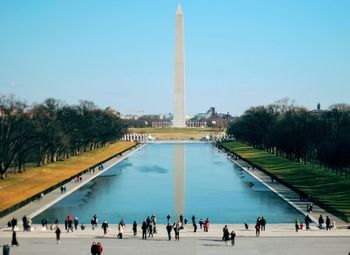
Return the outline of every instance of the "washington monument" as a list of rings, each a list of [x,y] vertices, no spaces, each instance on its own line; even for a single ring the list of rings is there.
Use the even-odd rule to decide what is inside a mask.
[[[173,108],[174,106],[173,113],[173,127],[186,127],[185,112],[184,88],[185,86],[184,61],[184,19],[182,10],[180,4],[177,9],[176,16],[176,23],[175,46],[175,60],[174,85],[174,89]]]

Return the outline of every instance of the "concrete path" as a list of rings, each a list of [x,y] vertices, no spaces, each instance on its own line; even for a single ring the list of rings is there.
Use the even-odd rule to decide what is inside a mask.
[[[104,249],[102,255],[121,254],[133,255],[136,254],[148,255],[161,254],[171,255],[180,254],[189,255],[202,254],[206,255],[213,254],[259,255],[265,254],[276,255],[293,255],[297,254],[316,255],[347,255],[350,251],[350,237],[329,238],[319,237],[295,238],[273,238],[275,237],[262,238],[238,237],[236,239],[235,246],[227,246],[218,238],[180,238],[179,242],[163,239],[143,240],[131,238],[121,240],[109,238],[62,239],[60,244],[57,245],[54,238],[48,239],[33,238],[23,239],[18,239],[20,246],[11,248],[11,255],[48,255],[59,255],[64,254],[85,255],[90,254],[90,247],[93,242],[101,242]],[[0,245],[6,240],[0,238]]]
[[[74,182],[73,180],[65,185],[67,190],[64,194],[61,193],[60,188],[58,188],[47,194],[40,200],[36,200],[13,212],[4,217],[0,218],[0,228],[7,226],[7,222],[11,220],[12,218],[16,218],[18,221],[20,223],[23,216],[25,215],[32,218],[59,201],[92,180],[109,169],[111,167],[118,163],[135,152],[140,149],[143,145],[135,147],[130,151],[125,152],[120,156],[115,157],[110,160],[103,165],[103,171],[96,170],[90,173],[88,172],[81,176],[83,181],[79,183]]]
[[[275,180],[272,181],[270,176],[259,170],[254,168],[250,164],[243,160],[235,160],[230,157],[229,158],[249,174],[260,181],[271,190],[283,199],[305,215],[307,214],[307,206],[311,203],[308,201],[300,201],[300,198],[298,194]],[[346,227],[350,225],[350,224],[345,222],[337,217],[316,205],[312,203],[313,209],[311,213],[309,213],[310,218],[315,222],[318,222],[318,218],[321,213],[325,221],[327,215],[331,220],[331,222],[335,221],[337,228]],[[302,221],[305,219],[299,219]]]

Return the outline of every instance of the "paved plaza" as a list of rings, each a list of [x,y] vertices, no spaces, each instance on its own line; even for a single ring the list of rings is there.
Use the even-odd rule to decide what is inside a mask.
[[[103,237],[103,230],[99,227],[98,229],[92,230],[89,224],[84,231],[80,230],[68,233],[64,229],[64,225],[59,225],[62,231],[61,238],[61,243],[57,246],[54,232],[49,230],[44,231],[40,225],[34,225],[34,231],[30,232],[24,232],[20,229],[17,233],[17,237],[20,247],[13,247],[11,254],[89,254],[89,250],[92,242],[101,242],[104,247],[104,254],[221,254],[323,254],[348,254],[350,251],[350,230],[344,229],[339,229],[331,231],[319,230],[316,226],[312,226],[312,230],[295,232],[293,228],[293,224],[273,224],[267,225],[266,231],[261,232],[260,237],[256,238],[254,229],[245,230],[242,225],[228,225],[230,232],[233,228],[237,234],[235,247],[227,247],[223,241],[221,241],[223,224],[211,224],[208,233],[199,228],[197,233],[193,233],[191,225],[187,225],[184,230],[180,231],[180,242],[174,241],[174,232],[172,232],[172,241],[168,242],[165,225],[159,224],[157,227],[158,233],[152,238],[145,240],[141,240],[140,224],[138,227],[138,233],[137,237],[133,237],[131,225],[127,225],[124,234],[124,240],[117,239],[117,225],[111,225],[107,235]],[[5,228],[0,231],[0,244],[11,243],[11,229]]]
[[[183,238],[178,242],[172,241],[170,242],[165,239],[142,240],[128,237],[127,239],[120,240],[113,238],[105,238],[97,237],[95,238],[63,238],[60,244],[57,245],[54,238],[29,238],[19,239],[20,247],[11,247],[11,254],[25,255],[34,254],[39,255],[50,254],[54,255],[63,254],[71,254],[82,255],[90,254],[90,246],[93,241],[102,242],[104,249],[103,255],[116,254],[126,254],[130,255],[137,254],[141,254],[145,255],[152,254],[166,254],[170,255],[175,254],[244,254],[255,255],[264,254],[281,255],[304,254],[313,255],[348,254],[350,251],[350,237],[308,237],[304,238],[292,237],[287,238],[279,237],[263,237],[259,238],[251,237],[237,237],[235,246],[226,246],[225,243],[218,238]],[[4,243],[5,239],[0,238],[0,243]]]

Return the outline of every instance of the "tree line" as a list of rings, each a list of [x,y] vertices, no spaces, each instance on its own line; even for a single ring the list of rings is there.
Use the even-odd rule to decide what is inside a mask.
[[[97,107],[93,102],[87,101],[81,101],[76,105],[68,105],[58,100],[51,98],[47,99],[42,103],[29,106],[24,102],[12,96],[0,96],[0,179],[4,178],[6,172],[11,168],[18,172],[24,171],[27,164],[38,166],[59,160],[64,160],[72,156],[101,147],[120,138],[126,133],[127,127],[126,123],[115,115],[110,109],[103,110]]]
[[[235,138],[256,148],[265,150],[269,152],[295,161],[313,164],[317,163],[323,166],[327,170],[331,170],[349,177],[350,175],[350,106],[346,104],[335,104],[330,106],[328,110],[316,110],[310,111],[303,107],[297,106],[286,98],[271,105],[252,107],[245,111],[243,115],[235,119],[228,127],[228,133],[233,134]]]

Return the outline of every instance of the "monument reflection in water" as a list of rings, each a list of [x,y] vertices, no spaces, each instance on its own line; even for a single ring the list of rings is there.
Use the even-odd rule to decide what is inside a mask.
[[[111,168],[92,181],[63,199],[33,219],[34,223],[40,223],[44,217],[51,222],[58,218],[62,224],[68,214],[79,217],[79,222],[88,224],[95,213],[101,221],[106,220],[110,223],[117,223],[122,218],[129,224],[136,220],[139,224],[146,217],[155,214],[159,223],[167,223],[166,216],[170,213],[172,222],[177,221],[180,214],[189,219],[194,215],[199,219],[209,217],[212,223],[255,223],[257,216],[263,216],[271,223],[292,223],[296,217],[303,218],[300,213],[235,164],[216,148],[210,144],[200,143],[167,143],[163,144],[147,144],[140,150]]]
[[[184,210],[185,182],[184,177],[185,179],[185,146],[182,144],[174,144],[173,152],[174,160],[173,174],[174,176],[174,184],[175,206],[175,212],[176,218],[179,218],[179,216],[184,214]]]

